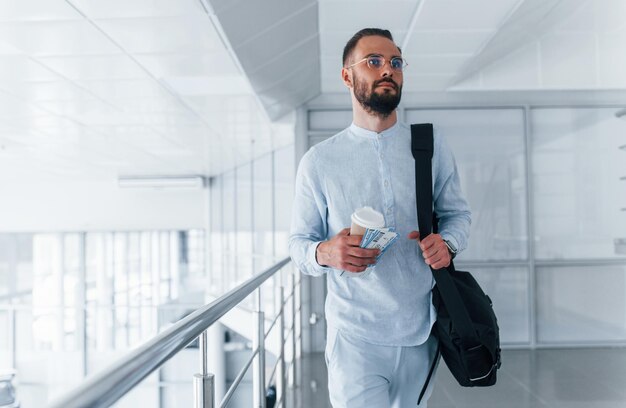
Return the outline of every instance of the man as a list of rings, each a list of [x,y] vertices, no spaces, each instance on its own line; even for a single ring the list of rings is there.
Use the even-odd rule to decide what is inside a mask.
[[[448,266],[453,255],[467,246],[470,222],[469,207],[462,195],[453,155],[435,128],[433,166],[433,197],[435,210],[439,217],[439,234],[431,234],[420,243],[417,230],[414,163],[411,151],[410,127],[398,122],[396,110],[401,98],[405,62],[389,31],[378,29],[364,29],[355,34],[345,45],[341,75],[352,96],[353,122],[347,129],[310,149],[301,160],[298,171],[289,246],[292,259],[303,273],[314,276],[327,275],[328,295],[326,301],[327,334],[326,361],[328,366],[330,399],[334,408],[393,408],[415,407],[435,354],[436,342],[429,334],[436,317],[431,301],[431,290],[434,283],[429,265],[436,269]],[[362,236],[349,236],[352,211],[363,206],[370,206],[384,215],[386,227],[394,227],[400,236],[377,262],[371,274],[357,275],[375,262],[379,250],[359,248]],[[430,388],[421,405],[425,407]]]

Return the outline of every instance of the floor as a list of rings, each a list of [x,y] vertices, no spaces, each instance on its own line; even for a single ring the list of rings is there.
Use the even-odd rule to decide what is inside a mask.
[[[463,388],[458,385],[443,363],[440,366],[433,395],[428,403],[428,408],[494,408],[498,407],[515,408],[626,408],[626,348],[595,348],[586,349],[503,350],[503,366],[498,375],[498,381],[495,386],[484,388]],[[326,383],[326,370],[322,352],[306,356],[301,362],[302,392],[291,395],[289,399],[297,400],[292,406],[304,408],[330,408]]]

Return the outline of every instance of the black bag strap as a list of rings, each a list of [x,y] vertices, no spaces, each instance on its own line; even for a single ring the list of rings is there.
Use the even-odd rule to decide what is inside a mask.
[[[433,225],[432,166],[432,159],[434,148],[433,128],[432,124],[411,124],[411,147],[413,156],[415,160],[416,200],[420,240],[424,239],[431,233]],[[462,299],[452,279],[448,270],[455,271],[452,262],[448,269],[444,268],[437,270],[431,269],[434,278],[441,296],[456,330],[460,337],[469,340],[467,344],[462,345],[467,349],[479,345],[480,341],[475,331]]]
[[[431,380],[436,366],[440,356],[440,345],[438,342],[435,354],[433,361],[429,370],[429,372],[418,398],[417,405],[419,405],[420,404],[422,399]]]

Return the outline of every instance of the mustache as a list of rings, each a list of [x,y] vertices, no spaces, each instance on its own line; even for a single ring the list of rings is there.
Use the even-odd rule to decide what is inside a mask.
[[[383,83],[388,83],[392,85],[397,91],[399,87],[398,85],[393,79],[389,78],[384,78],[375,82],[374,83],[374,88]]]

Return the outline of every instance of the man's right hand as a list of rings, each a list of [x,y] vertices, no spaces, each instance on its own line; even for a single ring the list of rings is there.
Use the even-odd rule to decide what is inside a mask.
[[[316,251],[316,258],[319,265],[324,266],[329,266],[334,268],[351,272],[362,272],[366,270],[368,266],[376,263],[376,256],[380,253],[380,249],[370,249],[360,248],[360,244],[363,237],[362,235],[349,236],[350,228],[345,228],[335,236],[329,240],[319,244]]]

